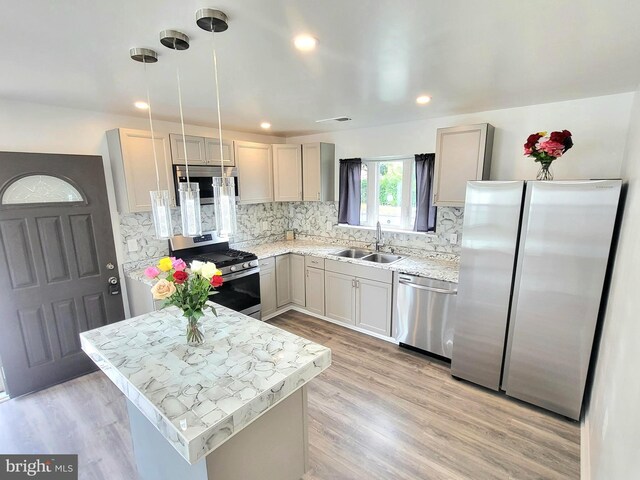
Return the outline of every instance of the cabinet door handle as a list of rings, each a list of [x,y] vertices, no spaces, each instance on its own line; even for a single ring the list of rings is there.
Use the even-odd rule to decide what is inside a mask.
[[[360,281],[358,280],[356,280],[356,288],[360,288]]]
[[[355,279],[352,279],[352,288],[355,288]]]

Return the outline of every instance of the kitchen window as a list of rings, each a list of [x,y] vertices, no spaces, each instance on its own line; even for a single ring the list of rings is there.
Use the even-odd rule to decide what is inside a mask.
[[[416,212],[416,188],[415,161],[413,156],[408,157],[388,157],[377,159],[362,159],[361,174],[361,192],[360,225],[374,227],[379,220],[383,227],[402,230],[413,230]]]

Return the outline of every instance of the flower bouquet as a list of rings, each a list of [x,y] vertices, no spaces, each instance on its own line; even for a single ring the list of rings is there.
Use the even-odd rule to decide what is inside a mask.
[[[553,180],[553,175],[550,169],[552,162],[561,156],[573,146],[572,135],[568,130],[553,131],[548,137],[546,132],[540,132],[529,135],[524,146],[524,155],[528,157],[534,158],[536,162],[540,162],[541,166],[537,176],[537,180]]]
[[[211,308],[212,312],[217,315],[213,306],[206,304],[209,296],[213,293],[215,288],[219,287],[223,284],[222,273],[212,262],[193,261],[187,271],[187,264],[181,259],[173,257],[163,257],[156,265],[146,268],[144,274],[151,279],[159,279],[151,289],[154,300],[165,300],[163,307],[174,305],[181,309],[187,321],[187,330],[186,334],[188,343],[194,345],[202,343],[204,338],[198,324],[199,320],[204,314],[204,308]],[[165,273],[164,278],[158,278]]]

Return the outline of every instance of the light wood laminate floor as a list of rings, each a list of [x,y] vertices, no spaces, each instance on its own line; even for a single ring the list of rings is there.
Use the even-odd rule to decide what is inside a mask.
[[[575,479],[579,478],[579,424],[452,378],[447,365],[380,340],[290,310],[269,322],[329,347],[333,350],[333,365],[309,384],[309,413],[310,469],[304,480],[331,479]],[[80,479],[128,480],[136,478],[124,398],[102,373],[97,372],[29,396],[0,404],[0,453],[80,453]]]

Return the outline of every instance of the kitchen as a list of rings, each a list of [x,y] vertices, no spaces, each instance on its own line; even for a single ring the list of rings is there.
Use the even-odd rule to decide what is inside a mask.
[[[145,7],[158,13],[142,28],[132,26],[113,5],[97,7],[105,21],[94,33],[105,42],[111,22],[123,22],[124,37],[111,44],[90,41],[123,77],[113,85],[99,78],[92,86],[114,95],[99,100],[86,85],[77,86],[79,98],[74,101],[64,70],[79,75],[86,48],[78,47],[78,57],[42,52],[40,59],[57,58],[55,95],[25,76],[21,94],[0,98],[1,148],[5,166],[5,186],[30,171],[70,180],[79,197],[57,213],[43,214],[45,208],[5,207],[1,221],[13,226],[16,213],[24,214],[28,232],[48,228],[47,242],[27,237],[43,268],[16,270],[14,264],[25,241],[20,229],[5,227],[3,249],[13,280],[2,287],[10,291],[43,275],[54,287],[78,270],[85,289],[74,303],[57,297],[53,288],[37,299],[5,294],[3,308],[13,308],[14,302],[50,302],[39,321],[50,338],[69,317],[79,321],[73,340],[59,333],[56,345],[28,350],[42,367],[48,355],[67,349],[91,373],[60,384],[52,369],[31,382],[9,357],[18,350],[5,341],[0,352],[11,399],[0,404],[4,428],[0,454],[79,454],[80,478],[99,478],[111,470],[111,478],[162,478],[139,471],[161,452],[171,467],[204,464],[168,442],[162,435],[144,447],[150,412],[125,393],[138,379],[105,366],[104,332],[136,335],[135,317],[166,323],[166,331],[145,324],[153,339],[148,354],[163,357],[162,343],[186,344],[180,321],[153,300],[147,270],[165,256],[214,262],[224,280],[212,300],[230,331],[239,311],[257,337],[294,334],[304,346],[297,355],[314,355],[318,371],[287,371],[304,383],[273,402],[255,422],[239,423],[238,434],[207,451],[207,464],[235,449],[240,454],[274,424],[304,424],[309,438],[282,438],[278,444],[309,478],[632,478],[636,471],[633,390],[624,380],[638,360],[633,352],[635,259],[638,102],[637,81],[624,57],[637,37],[623,13],[607,11],[596,1],[582,7],[567,27],[573,48],[587,31],[618,53],[607,60],[623,69],[617,79],[595,73],[604,57],[576,58],[574,71],[524,81],[518,72],[517,48],[502,47],[472,26],[475,14],[486,29],[530,13],[525,7],[489,8],[491,14],[429,5],[435,18],[460,18],[450,33],[465,28],[510,59],[503,68],[504,82],[521,83],[515,95],[500,81],[486,98],[468,93],[468,106],[453,105],[451,71],[438,80],[432,65],[423,69],[430,81],[387,72],[408,72],[405,54],[418,47],[396,50],[397,43],[368,25],[381,50],[349,43],[363,35],[347,31],[335,39],[324,26],[332,8],[283,2],[271,11],[251,1],[251,7],[214,6],[228,14],[228,31],[214,33],[220,88],[216,96],[209,33],[195,21],[203,3],[163,9],[144,2],[123,10],[138,18]],[[532,131],[570,129],[574,144],[552,166],[556,188],[597,185],[597,194],[566,194],[552,210],[539,210],[536,176],[542,163],[523,155],[523,147]],[[36,421],[21,427],[17,420],[48,405],[75,405],[94,433],[114,419],[104,434],[123,460],[122,466],[90,434],[74,427],[66,442],[56,443],[64,417],[37,447],[27,447],[22,439],[48,429]],[[534,279],[555,287],[541,290],[545,302],[557,306],[570,297],[560,314],[569,319],[581,301],[590,305],[564,333],[552,322],[525,327],[525,293],[539,292]],[[381,84],[354,104],[349,91],[354,70],[340,70],[339,41],[357,50]],[[470,197],[467,181],[510,184],[515,214],[506,216],[502,198],[489,209],[485,196]],[[234,179],[228,198],[236,221],[231,235],[225,236],[213,189],[214,178]],[[564,255],[542,254],[546,280],[526,262],[536,236]],[[521,390],[536,385],[528,374],[548,380],[570,409]],[[74,245],[56,246],[53,239],[94,235],[96,251],[74,259]],[[327,79],[277,94],[281,69],[300,79],[312,74]],[[39,35],[18,21],[8,29],[24,41],[16,51],[35,51]],[[198,216],[181,207],[187,177],[199,187]],[[477,63],[479,91],[489,91],[494,71]],[[428,8],[411,2],[398,21],[421,39],[408,11]],[[312,33],[316,49],[300,51],[293,41],[300,32]],[[89,15],[63,6],[53,14],[59,23]],[[280,419],[281,405],[302,398],[303,412]],[[281,458],[259,447],[253,467]],[[629,33],[624,48],[604,33],[616,28]],[[117,351],[131,365],[145,344]],[[281,56],[272,71],[260,58],[271,48]],[[80,397],[102,411],[96,420],[82,412]],[[470,372],[492,358],[489,381]],[[161,37],[191,42],[188,49],[171,48],[157,38]],[[469,63],[474,58],[454,37],[447,41]],[[516,32],[504,32],[521,49],[533,44]],[[153,211],[153,191],[163,192],[166,209]],[[477,324],[490,302],[504,310]],[[80,27],[76,22],[58,40],[67,46]],[[520,362],[518,352],[535,357],[539,372]],[[239,91],[266,97],[259,109]],[[210,335],[216,318],[206,313],[204,336]],[[129,49],[152,50],[141,54],[150,63],[136,61]],[[19,18],[22,8],[8,5],[6,18]],[[182,435],[178,419],[162,433]],[[243,37],[259,41],[254,52],[242,45]],[[521,215],[544,228],[528,231]],[[572,87],[585,71],[592,72],[578,90]],[[82,214],[104,219],[89,228]],[[574,198],[589,203],[566,213]],[[253,408],[262,397],[258,393],[241,408]],[[365,7],[353,6],[344,26]],[[573,369],[568,378],[557,368],[558,362]],[[162,402],[145,405],[164,416]],[[482,237],[482,219],[495,229]],[[264,85],[257,88],[255,74],[264,71]],[[88,284],[95,275],[102,297]],[[491,355],[475,348],[492,343]],[[88,171],[68,167],[82,160]],[[556,57],[569,62],[570,53],[562,51]],[[323,76],[322,64],[337,74]],[[62,224],[42,219],[58,215]],[[137,109],[134,100],[153,108]],[[572,395],[560,394],[569,383]]]

